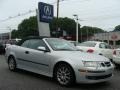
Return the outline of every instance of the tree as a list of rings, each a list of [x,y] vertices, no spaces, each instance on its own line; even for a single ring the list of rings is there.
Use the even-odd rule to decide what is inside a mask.
[[[67,35],[70,36],[74,37],[74,41],[75,40],[76,32],[76,24],[75,20],[65,17],[65,18],[60,17],[58,20],[56,18],[52,18],[54,19],[50,22],[49,26],[50,24],[50,28],[51,36],[56,36],[56,30],[59,35],[59,36],[63,36],[62,35],[63,30],[66,31]],[[13,30],[12,33],[12,38],[23,38],[29,36],[38,36],[39,34],[38,30],[37,17],[35,16],[33,16],[27,19],[24,19],[18,26],[18,30]],[[85,26],[81,28],[80,27],[80,23],[78,26],[79,39],[80,38],[81,32],[82,30],[82,36],[85,37],[86,37],[87,33],[90,37],[91,36],[95,33],[98,33],[103,32],[105,31],[101,29],[96,27]],[[56,27],[57,25],[60,29],[58,32]],[[87,32],[88,30],[88,34]]]
[[[81,29],[83,33],[83,35],[86,35],[88,31],[88,35],[92,35],[96,33],[100,33],[105,32],[105,31],[97,27],[85,26],[84,25]]]
[[[23,20],[18,26],[18,30],[17,33],[15,31],[13,32],[17,34],[16,35],[18,38],[21,38],[29,36],[38,36],[39,34],[38,33],[38,29],[37,18],[38,17],[35,16],[31,17],[28,19]]]
[[[56,26],[57,27],[58,26],[60,30],[60,31],[64,31],[63,30],[67,32],[68,35],[75,35],[76,31],[76,22],[72,19],[66,17],[64,18],[59,18],[58,21],[55,17],[50,24],[50,30],[52,35],[52,32],[56,32],[57,30]],[[79,31],[80,29],[80,23],[79,25]]]
[[[16,38],[18,35],[17,30],[15,29],[13,30],[12,31],[12,38]]]
[[[114,30],[115,31],[120,31],[120,25],[117,25]]]
[[[38,29],[37,18],[38,17],[34,16],[32,17],[31,17],[28,19],[23,20],[18,26],[18,30],[13,30],[12,32],[13,36],[11,37],[16,38],[23,38],[29,36],[38,36],[39,32],[38,34]],[[68,35],[75,35],[76,31],[76,22],[72,19],[66,17],[64,18],[59,18],[58,20],[55,18],[51,21],[50,26],[50,31],[52,36],[55,36],[51,33],[54,32],[56,32],[56,24],[58,24],[58,28],[59,27],[61,32],[61,36],[62,36],[62,32],[63,30],[67,32]],[[80,23],[79,25],[79,31],[80,29]]]
[[[105,31],[97,27],[85,26],[84,25],[81,29],[82,33],[82,39],[83,41],[88,39],[92,37],[90,36],[92,36],[97,33],[101,33],[105,32]],[[80,39],[79,41],[81,42]]]

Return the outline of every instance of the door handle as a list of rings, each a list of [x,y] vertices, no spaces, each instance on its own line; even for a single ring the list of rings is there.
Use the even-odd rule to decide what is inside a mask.
[[[29,54],[29,51],[25,51],[26,54]]]

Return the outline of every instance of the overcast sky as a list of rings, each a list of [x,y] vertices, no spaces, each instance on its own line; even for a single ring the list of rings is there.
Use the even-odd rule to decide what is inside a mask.
[[[114,27],[120,24],[120,5],[120,0],[60,0],[63,2],[60,2],[60,12],[59,16],[62,17],[66,17],[73,18],[73,14],[78,14],[78,15],[81,20],[81,21],[78,22],[83,26],[90,26],[97,27],[107,30],[105,31],[110,31],[114,29]],[[38,4],[39,1],[49,3],[54,5],[55,13],[54,11],[54,16],[56,16],[56,3],[53,3],[57,1],[58,0],[0,0],[0,33],[7,32],[8,32],[10,27],[12,29],[17,28],[18,25],[23,19],[28,18],[31,16],[36,15],[36,13],[35,12],[22,16],[7,20],[6,19],[10,18],[8,17],[13,17],[18,15],[29,11],[30,10],[35,10],[37,8]]]

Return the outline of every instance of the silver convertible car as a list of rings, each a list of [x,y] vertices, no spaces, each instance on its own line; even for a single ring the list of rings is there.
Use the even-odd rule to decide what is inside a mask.
[[[20,41],[17,45],[11,45],[7,47],[6,48],[6,57],[9,68],[11,71],[15,71],[17,68],[22,69],[36,73],[47,76],[55,78],[59,84],[66,86],[67,86],[75,82],[78,83],[93,83],[104,82],[110,79],[112,76],[113,71],[114,67],[113,65],[108,58],[98,55],[91,54],[82,52],[77,50],[77,49],[74,45],[63,39],[56,38],[38,37],[30,37]]]

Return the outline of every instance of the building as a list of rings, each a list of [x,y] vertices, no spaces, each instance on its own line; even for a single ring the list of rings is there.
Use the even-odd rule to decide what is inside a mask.
[[[94,35],[91,39],[91,40],[95,40],[107,42],[109,44],[115,47],[119,47],[120,45],[120,31],[116,31],[118,32],[110,32],[100,33],[94,34]]]
[[[0,42],[3,42],[9,39],[10,34],[8,33],[1,33],[0,36]]]

